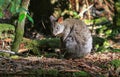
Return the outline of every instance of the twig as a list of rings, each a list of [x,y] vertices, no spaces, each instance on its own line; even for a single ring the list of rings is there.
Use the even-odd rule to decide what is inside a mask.
[[[88,17],[90,21],[90,10],[88,10]],[[86,0],[86,4],[88,8],[89,6],[88,0]]]
[[[93,7],[94,4],[90,5],[90,6],[79,13],[79,16],[83,18],[84,13],[89,10],[89,9]]]
[[[3,52],[13,54],[17,54],[13,51],[7,50],[0,50],[0,52]]]
[[[0,50],[0,52],[9,53],[13,55],[26,56],[24,54],[18,53],[13,51],[7,50]]]
[[[79,0],[75,0],[76,4],[76,11],[79,11]]]

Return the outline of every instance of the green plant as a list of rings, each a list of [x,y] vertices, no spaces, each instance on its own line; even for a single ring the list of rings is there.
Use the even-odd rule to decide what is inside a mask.
[[[26,43],[26,47],[30,50],[35,54],[37,55],[41,55],[41,48],[43,50],[47,48],[55,49],[56,48],[60,48],[60,39],[58,38],[45,38],[47,39],[39,40],[28,40],[30,41],[23,40],[23,43]],[[52,54],[45,54],[45,56],[56,56],[58,55]]]
[[[20,3],[21,5],[21,0],[12,0],[10,1],[10,5],[9,9],[10,11],[13,15],[20,12],[21,10]]]
[[[120,60],[118,59],[114,59],[116,60],[113,60],[109,63],[112,65],[117,68],[120,67]]]
[[[116,17],[116,25],[119,26],[120,26],[120,3],[119,5],[120,1],[119,0],[117,1],[115,1],[115,7],[117,12]]]
[[[90,77],[90,76],[87,72],[83,71],[79,71],[81,72],[77,72],[73,73],[73,77]]]
[[[27,46],[25,46],[35,54],[40,55],[40,50],[39,46],[40,48],[39,42],[35,41],[36,40],[32,40],[30,41],[26,41],[28,42],[24,41],[23,40],[24,44],[26,42]]]
[[[109,42],[107,42],[107,40],[105,38],[99,37],[94,36],[93,39],[93,46],[96,52],[103,52],[107,50],[108,50],[109,46]]]
[[[0,0],[0,18],[3,18],[5,15],[4,11],[7,10],[8,10],[9,13],[11,13],[11,16],[15,16],[19,14],[20,12],[25,11],[27,12],[27,19],[31,22],[32,22],[33,25],[34,23],[34,21],[32,17],[30,16],[29,11],[24,8],[21,7],[21,2],[23,1],[19,0]],[[18,21],[24,20],[23,19],[25,15],[21,14],[23,15],[19,16],[19,20]]]
[[[59,72],[57,71],[59,70],[53,69],[52,69],[48,71],[47,76],[48,77],[52,76],[53,77],[57,77]]]
[[[13,25],[7,24],[0,24],[0,39],[5,38],[10,38],[14,39],[14,35],[15,27]]]

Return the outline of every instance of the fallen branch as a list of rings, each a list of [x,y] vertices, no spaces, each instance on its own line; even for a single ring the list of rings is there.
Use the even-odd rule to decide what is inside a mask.
[[[17,54],[13,51],[7,50],[0,50],[0,52],[3,52],[13,54]]]
[[[5,50],[0,50],[0,52],[8,53],[14,55],[25,56],[23,54],[14,52],[15,51]]]

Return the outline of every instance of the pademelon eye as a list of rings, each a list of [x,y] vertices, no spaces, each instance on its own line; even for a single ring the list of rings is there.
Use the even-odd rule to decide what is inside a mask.
[[[55,29],[58,30],[59,30],[59,26]]]

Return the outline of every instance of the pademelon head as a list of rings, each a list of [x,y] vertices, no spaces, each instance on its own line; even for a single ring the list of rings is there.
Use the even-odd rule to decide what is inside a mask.
[[[59,23],[55,23],[54,29],[53,30],[53,34],[56,36],[61,35],[64,31],[64,27],[65,29],[64,25],[63,25]]]

